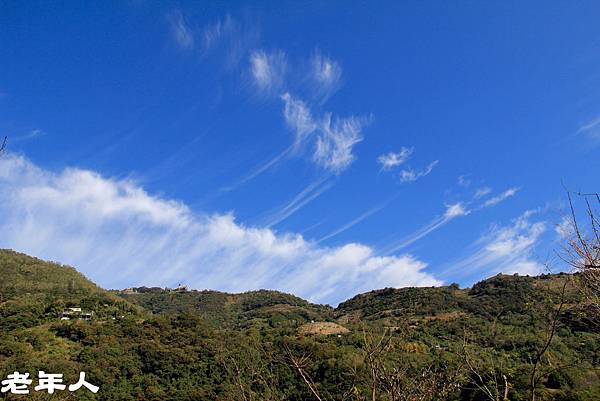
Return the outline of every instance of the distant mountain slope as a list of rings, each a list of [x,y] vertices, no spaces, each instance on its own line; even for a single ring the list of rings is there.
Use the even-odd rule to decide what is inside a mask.
[[[390,326],[397,326],[408,321],[417,322],[425,320],[429,321],[442,319],[446,321],[460,320],[464,323],[471,319],[497,320],[512,325],[530,325],[546,313],[547,306],[558,303],[565,280],[570,280],[565,289],[565,301],[568,307],[563,314],[563,322],[574,329],[592,331],[597,330],[586,316],[588,312],[583,304],[574,305],[581,299],[576,287],[576,277],[562,273],[542,275],[535,277],[499,274],[477,283],[472,288],[461,289],[455,284],[449,286],[413,288],[387,288],[357,295],[339,305],[335,311],[336,318],[342,323],[368,321]]]
[[[340,304],[336,310],[338,317],[351,316],[373,320],[388,316],[428,316],[460,310],[490,317],[502,313],[516,312],[523,311],[527,305],[533,302],[538,302],[546,298],[551,290],[560,292],[561,286],[568,274],[552,274],[535,277],[499,274],[475,284],[471,289],[461,289],[455,284],[449,286],[433,287],[387,288],[357,295],[350,299]],[[573,286],[568,286],[566,294],[568,300],[573,301],[577,299],[577,294]]]
[[[5,296],[39,292],[58,295],[73,294],[87,294],[105,292],[72,267],[45,261],[20,253],[9,250],[0,250],[0,266],[2,277],[0,288]]]
[[[71,267],[45,261],[9,250],[0,250],[0,325],[5,328],[25,326],[30,327],[48,321],[56,320],[61,312],[67,307],[78,307],[85,311],[93,312],[96,318],[103,318],[139,313],[140,309],[126,301],[100,288]]]
[[[236,294],[232,294],[215,291],[175,290],[141,287],[117,292],[119,296],[156,314],[193,313],[199,314],[213,324],[230,327],[255,323],[263,321],[271,325],[280,325],[287,321],[291,324],[302,323],[312,320],[333,320],[333,308],[328,306],[312,304],[298,297],[276,291],[262,290]]]

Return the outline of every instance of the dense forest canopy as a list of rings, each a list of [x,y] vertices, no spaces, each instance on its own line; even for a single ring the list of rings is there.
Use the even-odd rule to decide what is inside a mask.
[[[540,400],[596,400],[600,392],[600,336],[594,316],[577,287],[578,275],[561,274],[532,277],[498,275],[464,290],[454,284],[446,287],[383,289],[358,295],[334,308],[312,304],[295,296],[274,291],[260,291],[237,294],[182,289],[136,288],[119,291],[104,291],[72,268],[6,250],[0,252],[0,375],[4,378],[15,370],[36,375],[39,370],[65,374],[65,381],[75,382],[80,371],[86,372],[89,381],[101,387],[97,395],[87,391],[55,393],[52,399],[145,400],[372,400],[434,400],[530,399],[529,387],[532,362],[542,346],[559,302],[563,302],[552,344],[539,363],[536,397]],[[59,320],[63,310],[74,307],[93,312],[93,320]],[[28,398],[47,399],[48,394],[32,392]],[[1,394],[9,400],[24,396]]]

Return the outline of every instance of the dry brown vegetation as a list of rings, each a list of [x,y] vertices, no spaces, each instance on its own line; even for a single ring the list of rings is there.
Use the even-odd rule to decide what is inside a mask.
[[[330,322],[310,322],[312,323],[307,323],[299,327],[298,330],[299,334],[310,335],[331,335],[347,333],[350,331],[346,328],[336,323]]]

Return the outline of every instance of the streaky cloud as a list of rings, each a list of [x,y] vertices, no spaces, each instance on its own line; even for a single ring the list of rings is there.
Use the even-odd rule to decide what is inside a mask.
[[[318,240],[317,242],[320,243],[336,236],[344,232],[372,216],[383,209],[388,206],[391,201],[397,198],[399,194],[396,194],[385,201],[370,209],[366,211],[354,219],[331,232],[326,235]]]
[[[186,50],[190,50],[194,48],[195,44],[195,39],[193,30],[190,25],[182,11],[177,9],[169,13],[167,17],[170,24],[172,37],[180,48]]]
[[[219,19],[205,27],[202,34],[202,44],[205,51],[212,49],[225,39],[230,37],[240,30],[239,23],[229,15],[226,15],[223,19]]]
[[[223,187],[222,186],[221,191],[227,192],[232,191],[244,184],[252,180],[267,171],[278,163],[282,160],[292,152],[294,148],[291,146],[286,149],[282,151],[272,158],[266,162],[256,168],[248,174],[244,176],[232,185]]]
[[[400,250],[405,248],[447,224],[454,219],[458,217],[465,216],[471,213],[471,212],[463,203],[459,202],[449,205],[447,205],[444,214],[435,218],[428,224],[417,230],[403,239],[386,247],[380,251],[385,254],[392,254]]]
[[[296,195],[290,202],[274,213],[271,216],[266,223],[266,227],[272,227],[280,223],[298,211],[332,187],[334,183],[330,181],[328,176],[324,176],[311,183]]]
[[[507,190],[498,195],[488,199],[483,203],[482,208],[491,207],[489,206],[494,206],[515,195],[519,190],[519,188],[513,187],[515,188],[510,188]]]
[[[414,151],[414,148],[402,147],[399,152],[388,152],[390,153],[380,155],[377,160],[380,165],[382,171],[387,171],[392,169],[405,163],[410,157]]]
[[[325,56],[319,51],[315,51],[310,60],[310,77],[315,95],[319,102],[323,103],[341,87],[342,69],[339,63],[329,57]]]
[[[365,119],[357,117],[338,118],[332,119],[331,113],[327,113],[322,120],[321,125],[320,135],[318,135],[315,151],[313,155],[313,159],[317,164],[337,175],[349,167],[355,159],[353,152],[353,147],[363,140],[362,131]]]
[[[540,221],[530,221],[535,211],[526,211],[506,225],[502,226],[496,224],[491,226],[471,247],[475,249],[470,255],[452,264],[442,272],[442,276],[453,280],[466,279],[479,279],[481,275],[490,276],[498,273],[535,275],[543,272],[545,267],[534,258],[534,248],[547,228],[546,222]]]
[[[283,115],[287,125],[294,132],[294,147],[299,150],[314,137],[315,145],[312,158],[315,164],[329,172],[337,175],[347,169],[355,159],[353,152],[354,146],[363,140],[362,131],[368,121],[364,118],[352,116],[343,118],[335,117],[330,113],[326,113],[319,119],[314,117],[306,103],[288,93],[284,93],[281,97],[284,103]]]
[[[600,117],[596,117],[596,118],[583,125],[577,130],[577,134],[582,134],[594,141],[600,141]]]
[[[432,162],[423,170],[418,171],[410,168],[401,170],[399,176],[401,183],[407,183],[414,182],[421,178],[422,178],[428,175],[432,172],[434,168],[439,162],[439,159]]]
[[[275,94],[283,88],[285,83],[285,78],[287,67],[287,56],[283,51],[279,50],[268,53],[262,50],[256,50],[251,53],[249,58],[251,75],[256,88],[263,93],[268,94]]]
[[[475,199],[479,199],[491,193],[492,189],[488,187],[480,187],[482,188],[478,188],[475,193],[474,196]]]
[[[247,20],[241,21],[227,14],[222,18],[218,19],[213,22],[206,25],[203,30],[199,38],[202,47],[201,51],[205,56],[220,49],[223,55],[226,69],[231,70],[238,67],[248,56],[251,52],[259,43],[260,33],[252,22]]]
[[[468,178],[468,175],[460,175],[457,180],[459,186],[464,187],[466,188],[470,186],[471,182],[472,181]]]
[[[306,103],[300,99],[293,97],[287,92],[280,96],[284,103],[284,108],[283,113],[286,124],[294,133],[294,147],[297,151],[317,129],[317,125],[312,116],[310,109]]]

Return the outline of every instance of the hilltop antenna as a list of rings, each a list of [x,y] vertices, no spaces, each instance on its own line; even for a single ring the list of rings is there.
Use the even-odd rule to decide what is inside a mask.
[[[5,136],[2,144],[0,147],[0,157],[3,153],[4,154],[6,148],[7,140],[7,138],[9,137]]]

